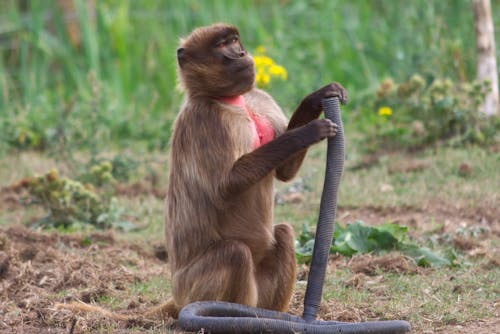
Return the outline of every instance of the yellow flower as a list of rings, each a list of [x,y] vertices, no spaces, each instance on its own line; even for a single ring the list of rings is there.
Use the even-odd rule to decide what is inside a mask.
[[[283,66],[277,65],[272,65],[269,69],[269,74],[272,76],[280,77],[282,80],[286,80],[287,78],[287,72]]]
[[[256,75],[256,80],[257,86],[261,87],[265,87],[269,84],[270,80],[270,76],[269,74],[262,71],[258,71]]]
[[[101,171],[101,166],[99,165],[93,165],[90,170],[90,173],[93,174],[99,174]]]
[[[383,116],[388,116],[392,115],[392,109],[390,107],[384,106],[385,107],[380,107],[378,110],[378,115]]]
[[[270,83],[274,78],[278,78],[282,80],[287,80],[287,73],[286,69],[282,66],[275,63],[272,58],[265,55],[265,49],[262,45],[256,48],[256,54],[253,58],[256,72],[256,84],[259,88],[263,88],[268,87]]]
[[[270,66],[274,64],[273,60],[270,58],[269,57],[260,55],[261,56],[254,56],[254,63],[257,68],[262,67]]]

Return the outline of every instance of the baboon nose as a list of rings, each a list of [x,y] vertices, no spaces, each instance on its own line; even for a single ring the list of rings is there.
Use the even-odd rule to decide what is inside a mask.
[[[240,51],[239,55],[240,57],[244,57],[246,55],[246,51]]]

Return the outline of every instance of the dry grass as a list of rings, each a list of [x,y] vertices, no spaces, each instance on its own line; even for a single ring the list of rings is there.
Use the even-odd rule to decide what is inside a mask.
[[[54,309],[54,303],[59,302],[67,302],[76,300],[90,303],[98,301],[110,307],[117,307],[125,309],[133,309],[150,306],[160,302],[168,293],[168,284],[153,295],[149,294],[147,299],[142,296],[148,291],[133,296],[128,290],[139,284],[147,284],[154,277],[169,277],[166,265],[151,252],[138,245],[116,241],[113,233],[96,233],[88,235],[69,235],[38,233],[20,226],[14,226],[0,231],[0,262],[2,303],[0,309],[4,319],[0,324],[0,329],[16,328],[20,330],[26,327],[59,329],[64,333],[76,318],[78,327],[81,331],[90,331],[105,327],[120,329],[132,325],[114,323],[97,315],[76,316],[67,311]]]

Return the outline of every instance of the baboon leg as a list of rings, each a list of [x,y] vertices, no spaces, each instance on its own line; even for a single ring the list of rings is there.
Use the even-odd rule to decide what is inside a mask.
[[[256,274],[258,289],[258,307],[281,311],[287,311],[292,294],[296,278],[296,263],[294,249],[294,235],[292,227],[287,224],[274,225],[274,231],[275,243],[272,249],[262,261],[258,265]]]
[[[222,240],[217,242],[199,257],[184,268],[175,272],[172,278],[172,289],[174,298],[177,304],[183,306],[195,301],[206,301],[211,300],[233,302],[252,306],[256,306],[257,302],[257,289],[254,274],[254,268],[251,251],[244,243],[232,240]]]

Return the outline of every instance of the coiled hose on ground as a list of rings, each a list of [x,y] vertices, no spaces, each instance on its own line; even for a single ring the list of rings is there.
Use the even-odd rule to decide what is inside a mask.
[[[187,305],[179,313],[178,326],[182,329],[188,331],[198,331],[202,328],[205,332],[214,333],[301,333],[315,334],[326,333],[387,334],[405,333],[410,331],[410,324],[405,321],[381,321],[354,323],[315,320],[321,299],[326,267],[333,236],[333,231],[336,209],[338,188],[343,171],[344,157],[344,136],[338,98],[334,97],[322,100],[325,116],[338,125],[337,135],[328,139],[326,171],[312,260],[305,297],[303,318],[279,312],[251,307],[233,303],[209,301],[197,302]]]

